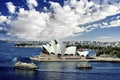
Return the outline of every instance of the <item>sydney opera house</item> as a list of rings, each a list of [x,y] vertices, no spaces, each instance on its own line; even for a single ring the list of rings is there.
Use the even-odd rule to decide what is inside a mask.
[[[56,41],[58,40],[54,40],[45,45],[42,45],[43,51],[40,53],[41,54],[34,57],[31,57],[32,60],[45,61],[53,61],[51,60],[56,61],[67,61],[71,60],[69,61],[74,60],[80,60],[81,58],[85,58],[89,56],[93,56],[94,55],[89,55],[90,51],[89,50],[85,50],[81,48],[75,47],[77,46],[73,46],[65,47],[65,45],[61,42]]]

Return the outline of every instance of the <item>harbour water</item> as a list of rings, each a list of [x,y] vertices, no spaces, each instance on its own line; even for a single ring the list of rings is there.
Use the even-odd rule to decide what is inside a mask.
[[[33,56],[34,56],[39,54],[41,50],[40,48],[15,48],[14,49],[13,44],[9,43],[0,43],[0,80],[120,80],[120,63],[104,62],[89,62],[93,67],[92,69],[84,70],[80,70],[76,69],[76,65],[77,65],[83,62],[42,62],[34,61],[34,63],[40,68],[36,71],[34,71],[18,70],[13,68],[14,65],[18,59],[23,61],[27,62],[31,61],[27,58]]]

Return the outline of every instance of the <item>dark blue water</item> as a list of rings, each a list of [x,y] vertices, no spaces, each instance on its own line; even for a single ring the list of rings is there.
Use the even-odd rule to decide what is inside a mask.
[[[39,69],[36,71],[35,71],[17,70],[13,68],[14,65],[17,60],[16,59],[16,58],[24,61],[28,61],[28,57],[38,55],[40,53],[41,49],[37,48],[15,48],[14,49],[13,44],[7,43],[0,43],[0,80],[120,80],[120,63],[101,62],[89,62],[93,67],[93,69],[85,70],[78,70],[76,69],[76,65],[80,64],[82,62],[40,62],[34,61],[34,63],[41,69]]]

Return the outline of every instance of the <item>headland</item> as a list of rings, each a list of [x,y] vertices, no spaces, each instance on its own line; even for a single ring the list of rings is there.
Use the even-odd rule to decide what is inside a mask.
[[[120,59],[118,58],[113,58],[109,57],[105,58],[101,57],[90,57],[88,58],[75,56],[73,57],[74,56],[70,57],[63,57],[59,58],[51,57],[52,58],[48,57],[46,58],[42,57],[38,56],[40,57],[36,56],[34,57],[30,57],[31,61],[32,60],[43,62],[50,62],[48,61],[53,62],[120,62]]]
[[[80,47],[72,46],[70,46],[66,47],[62,45],[64,44],[62,44],[56,40],[54,40],[45,45],[42,45],[42,49],[43,49],[41,53],[39,54],[41,55],[37,55],[33,57],[30,57],[31,60],[40,61],[55,61],[53,62],[58,61],[62,61],[60,62],[64,61],[68,62],[73,61],[78,61],[85,62],[83,61],[92,62],[120,62],[120,58],[115,57],[111,57],[105,54],[104,54],[101,56],[96,56],[96,51],[88,49],[84,49]],[[91,52],[94,52],[92,55]]]

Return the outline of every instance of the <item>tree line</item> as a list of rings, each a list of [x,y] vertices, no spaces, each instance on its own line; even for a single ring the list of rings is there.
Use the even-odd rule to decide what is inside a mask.
[[[114,46],[116,47],[110,46],[106,46],[92,45],[84,45],[79,44],[75,45],[68,45],[65,47],[72,46],[77,46],[77,48],[89,49],[97,51],[96,52],[96,56],[99,56],[105,54],[105,55],[109,55],[111,57],[116,57],[120,58],[120,47]]]
[[[96,51],[96,56],[104,55],[102,54],[108,55],[112,57],[119,57],[120,59],[120,47],[114,46],[116,47],[108,46],[103,46],[89,45],[77,45],[77,48],[92,49]]]

